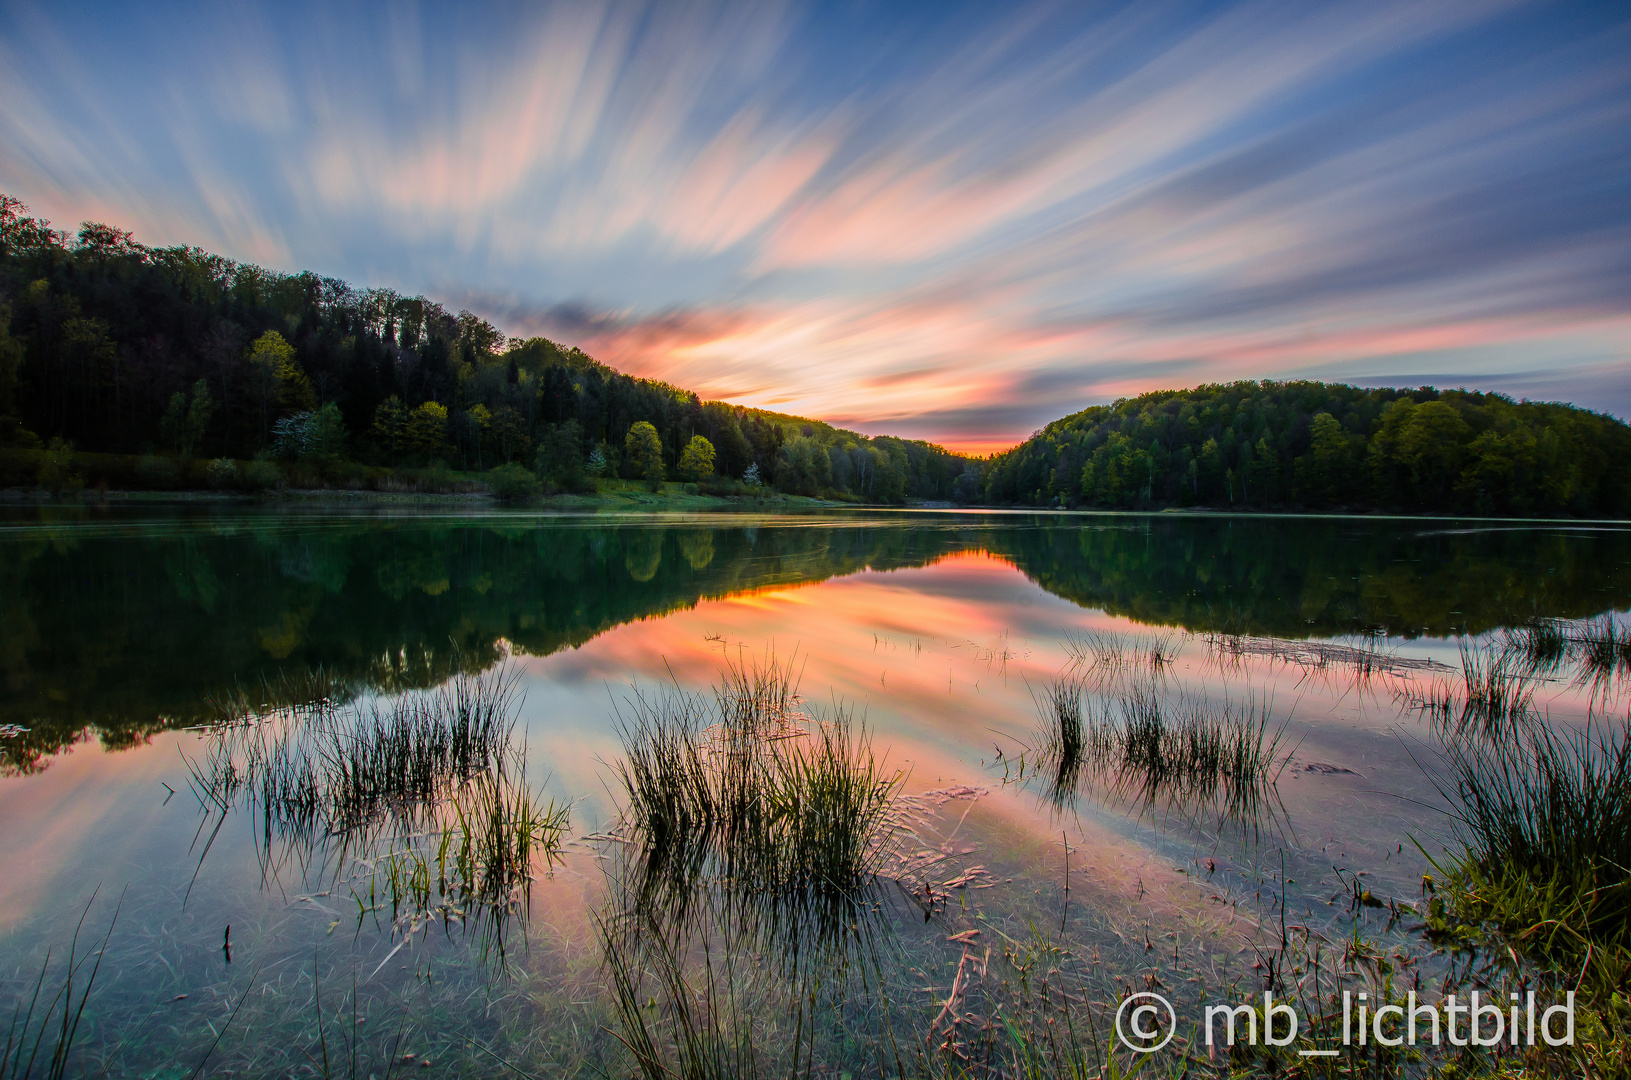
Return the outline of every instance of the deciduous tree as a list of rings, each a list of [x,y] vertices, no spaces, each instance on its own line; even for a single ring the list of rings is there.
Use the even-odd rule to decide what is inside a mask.
[[[630,426],[624,441],[625,462],[630,471],[637,477],[646,479],[654,484],[664,479],[661,439],[654,425],[646,421],[639,421]]]
[[[678,470],[682,476],[689,480],[696,481],[712,475],[714,471],[715,451],[710,441],[702,435],[693,435],[680,455]]]

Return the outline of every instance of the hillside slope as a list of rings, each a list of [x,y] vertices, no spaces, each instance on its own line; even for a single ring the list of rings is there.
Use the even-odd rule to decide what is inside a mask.
[[[655,427],[667,475],[677,475],[686,443],[698,434],[711,441],[716,478],[758,480],[784,491],[886,502],[950,498],[971,462],[928,443],[863,435],[805,418],[700,400],[694,392],[616,371],[580,351],[540,337],[510,340],[480,317],[385,289],[362,289],[311,273],[284,274],[186,247],[148,248],[112,226],[86,222],[74,238],[29,215],[20,201],[0,195],[0,448],[70,441],[78,451],[165,457],[173,462],[263,459],[336,468],[348,461],[389,468],[443,462],[472,471],[512,461],[540,469],[568,487],[583,484],[585,473],[632,476],[622,452],[630,427],[644,421]]]
[[[1513,401],[1501,395],[1438,389],[1370,389],[1316,382],[1239,382],[1157,392],[1094,407],[1053,422],[1017,448],[993,457],[984,474],[984,495],[992,503],[1125,508],[1192,506],[1243,509],[1372,509],[1505,515],[1622,518],[1631,516],[1631,428],[1620,420],[1567,405]]]

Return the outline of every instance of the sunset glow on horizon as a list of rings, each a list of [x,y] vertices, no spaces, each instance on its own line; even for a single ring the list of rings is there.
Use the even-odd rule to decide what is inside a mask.
[[[1370,385],[1463,386],[1631,415],[1631,10],[1542,3],[831,5],[805,1],[778,5],[317,6],[8,4],[0,9],[0,187],[64,229],[92,219],[132,229],[142,243],[198,245],[233,258],[427,296],[481,314],[509,335],[549,335],[615,367],[716,398],[983,454],[1010,446],[1053,419],[1124,395],[1229,380],[1310,378]]]

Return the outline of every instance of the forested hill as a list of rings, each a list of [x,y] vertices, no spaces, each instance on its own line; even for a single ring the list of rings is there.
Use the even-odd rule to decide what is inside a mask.
[[[454,468],[504,478],[514,491],[588,488],[596,477],[691,479],[725,492],[779,491],[873,502],[920,500],[1057,507],[1394,510],[1540,516],[1631,517],[1631,428],[1619,420],[1565,405],[1532,403],[1465,391],[1366,389],[1313,382],[1244,382],[1146,394],[1061,418],[1014,449],[979,462],[927,443],[848,432],[814,420],[700,400],[694,392],[617,372],[580,351],[539,337],[511,340],[471,312],[451,313],[433,301],[303,273],[284,274],[185,247],[149,248],[112,226],[86,222],[72,238],[0,194],[0,483],[85,484],[92,456],[102,483],[157,487],[259,488],[290,483],[390,486]]]
[[[337,482],[377,481],[391,469],[443,466],[475,471],[515,462],[557,487],[585,487],[593,476],[688,478],[882,502],[976,496],[976,464],[928,443],[862,435],[808,419],[701,400],[693,392],[618,372],[576,349],[539,337],[511,340],[471,312],[451,313],[435,302],[304,273],[282,274],[187,247],[151,248],[112,226],[86,222],[73,237],[30,215],[18,200],[0,195],[0,448],[35,449],[83,462],[86,452],[136,457],[156,486],[190,486],[209,478],[223,486],[266,486],[293,475]],[[685,456],[686,447],[700,434],[710,454]],[[644,422],[656,429],[650,452],[641,439]]]
[[[1196,506],[1243,509],[1370,509],[1528,516],[1631,517],[1631,429],[1621,420],[1562,404],[1517,402],[1501,395],[1436,389],[1367,389],[1315,382],[1242,382],[1177,391],[1160,391],[1088,409],[1056,421],[1013,450],[994,456],[985,470],[985,498],[994,503],[1125,508]]]

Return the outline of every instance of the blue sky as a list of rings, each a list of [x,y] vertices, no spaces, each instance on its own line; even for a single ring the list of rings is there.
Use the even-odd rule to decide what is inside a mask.
[[[982,451],[1011,443],[1056,416],[1131,392],[1246,377],[1475,386],[1631,415],[1631,9],[1624,5],[1371,3],[907,4],[144,5],[0,4],[0,187],[63,226],[106,219],[152,244],[193,243],[241,259],[429,296],[482,313],[510,334],[540,333],[585,347],[605,362],[719,397]]]

